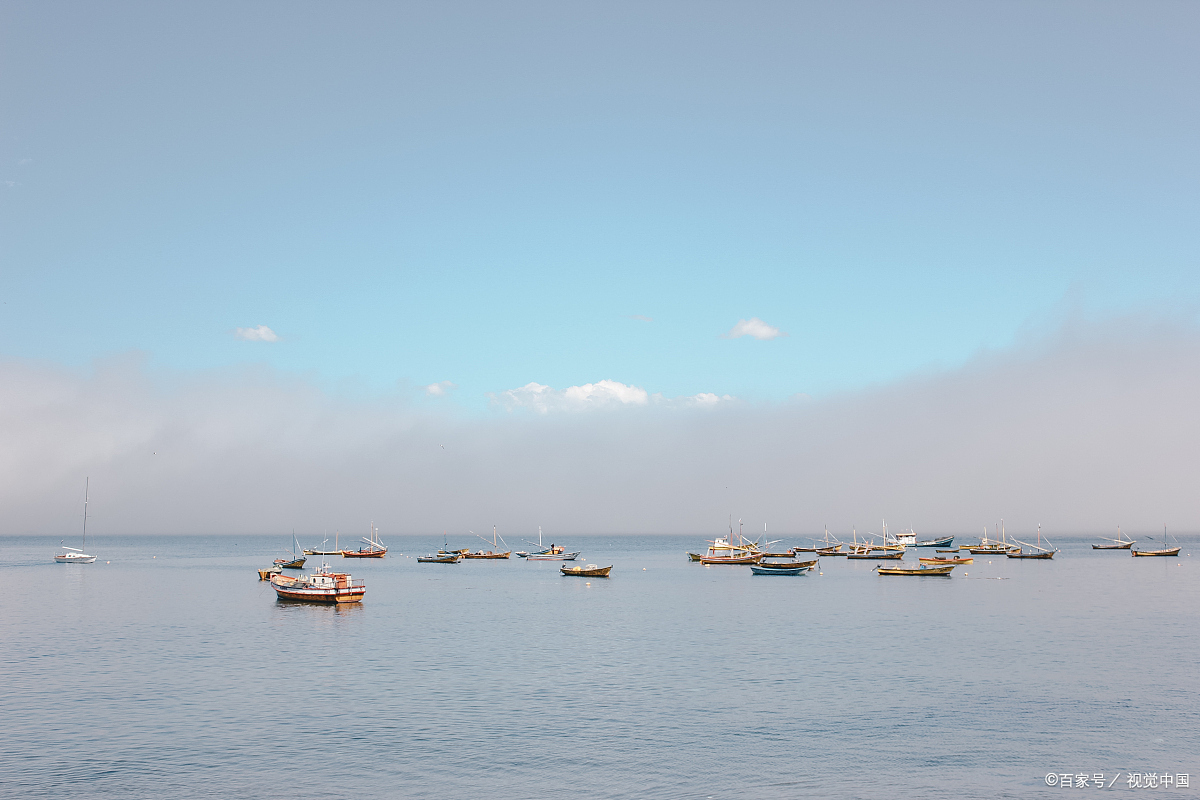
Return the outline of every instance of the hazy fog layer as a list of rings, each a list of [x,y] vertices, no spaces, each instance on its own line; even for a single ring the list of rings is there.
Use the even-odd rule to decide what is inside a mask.
[[[363,534],[372,519],[385,534],[486,531],[495,523],[511,541],[542,526],[551,537],[577,533],[713,533],[740,516],[753,532],[769,521],[772,534],[879,529],[880,519],[921,532],[977,533],[1003,516],[1010,531],[1071,532],[1200,528],[1200,420],[1200,332],[1194,326],[1126,317],[1100,324],[1075,322],[1008,352],[982,354],[962,369],[922,375],[851,395],[762,407],[730,401],[710,406],[669,404],[538,413],[498,410],[483,418],[411,404],[402,398],[370,402],[334,396],[299,378],[264,370],[167,377],[148,373],[137,356],[112,359],[83,375],[57,366],[10,360],[0,365],[0,533],[77,534],[85,477],[91,476],[90,534],[299,532],[309,542],[324,529]]]

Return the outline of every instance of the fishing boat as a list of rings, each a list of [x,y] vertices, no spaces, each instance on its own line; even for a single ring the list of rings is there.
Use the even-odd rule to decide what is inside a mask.
[[[301,554],[298,558],[296,554],[297,549],[300,549],[293,531],[293,538],[292,559],[275,559],[274,564],[286,569],[302,569],[306,561],[306,557]]]
[[[303,549],[303,553],[306,555],[340,555],[341,551],[338,547],[337,541],[338,539],[339,531],[335,531],[335,548],[333,551],[312,549]],[[327,544],[327,532],[326,537],[323,541],[322,545],[323,549]]]
[[[948,558],[940,557],[919,557],[919,564],[938,565],[962,565],[973,564],[973,558],[969,557],[965,558],[959,557]]]
[[[877,573],[881,575],[937,576],[949,576],[956,565],[946,565],[942,566],[922,567],[910,568],[912,567],[890,567],[880,566],[876,568]]]
[[[823,540],[819,540],[820,544],[815,542],[813,552],[820,556],[840,556],[845,555],[842,542],[830,534],[826,525]]]
[[[372,521],[370,538],[365,537],[361,538],[364,543],[358,550],[342,550],[341,555],[346,558],[382,558],[386,555],[388,548],[379,538],[378,529],[374,526]]]
[[[1123,536],[1120,526],[1117,527],[1118,537],[1115,539],[1110,539],[1103,537],[1109,544],[1091,544],[1093,550],[1129,550],[1136,541]]]
[[[937,539],[922,541],[918,541],[914,543],[914,547],[924,548],[933,547],[937,548],[942,547],[948,547],[953,543],[954,536],[950,536]]]
[[[607,578],[613,566],[601,567],[593,564],[589,564],[583,567],[562,565],[560,568],[561,573],[565,576],[594,577],[603,577]]]
[[[1057,551],[1052,546],[1048,548],[1042,546],[1041,527],[1039,523],[1038,530],[1038,541],[1036,545],[1027,543],[1014,539],[1013,541],[1020,545],[1022,549],[1006,552],[1007,558],[1023,559],[1051,559]],[[1024,551],[1025,547],[1032,548],[1030,551]]]
[[[1008,542],[1002,519],[997,526],[998,538],[989,539],[986,527],[985,527],[979,545],[961,545],[960,549],[967,549],[971,554],[982,555],[997,555],[1006,554],[1011,551],[1021,549]]]
[[[754,566],[764,569],[793,569],[799,567],[812,568],[818,563],[816,559],[813,560],[799,561],[794,560],[781,562],[778,561],[772,562],[763,561]]]
[[[916,534],[911,528],[896,534],[889,534],[885,520],[883,523],[883,537],[886,545],[906,547],[916,545]]]
[[[509,559],[512,551],[505,549],[501,551],[500,544],[506,548],[502,538],[498,536],[496,525],[493,529],[492,549],[487,551],[481,550],[474,552],[463,552],[462,556],[467,559]],[[479,537],[486,542],[488,541],[482,537]]]
[[[1177,542],[1177,547],[1172,548],[1168,546],[1163,548],[1153,549],[1131,550],[1131,554],[1136,557],[1152,557],[1157,556],[1168,557],[1177,556],[1181,549]],[[1169,544],[1166,542],[1167,532],[1166,525],[1164,525],[1163,544]],[[1151,536],[1146,538],[1152,539]]]
[[[688,552],[689,560],[693,562],[700,562],[704,555],[697,553]]]
[[[571,552],[572,553],[563,552],[564,548],[560,547],[555,547],[551,549],[557,552],[537,553],[529,554],[526,558],[527,561],[573,561],[580,555],[581,551]]]
[[[531,556],[561,554],[566,549],[561,546],[552,545],[548,548],[544,548],[542,540],[542,530],[539,525],[538,532],[538,539],[537,546],[539,549],[531,552],[527,551],[518,551],[514,554],[521,558],[527,558]],[[533,544],[530,540],[525,540],[529,544]]]
[[[903,551],[887,550],[867,550],[865,551],[848,553],[846,556],[848,560],[898,560],[902,559],[904,555]]]
[[[86,543],[86,531],[88,496],[90,485],[90,478],[85,478],[85,496],[81,548],[68,547],[60,541],[61,552],[55,555],[54,559],[56,563],[90,564],[95,562],[97,557],[85,553]]]
[[[430,554],[416,559],[418,563],[457,563],[461,557],[461,554],[455,553],[450,553],[446,554]]]
[[[258,570],[259,580],[269,580],[272,575],[282,574],[282,567],[279,565],[273,565],[267,568]]]
[[[365,580],[354,581],[350,574],[333,572],[326,563],[310,575],[296,577],[279,574],[269,578],[279,600],[336,604],[360,602],[365,594]]]
[[[813,568],[811,565],[801,565],[784,567],[783,565],[775,565],[768,567],[757,565],[751,565],[751,572],[755,575],[776,575],[791,576],[805,574]]]

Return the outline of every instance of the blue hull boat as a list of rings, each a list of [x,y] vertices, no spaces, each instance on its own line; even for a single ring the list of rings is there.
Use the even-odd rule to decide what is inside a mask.
[[[952,543],[954,536],[929,541],[917,542],[911,546],[920,547],[947,547]]]

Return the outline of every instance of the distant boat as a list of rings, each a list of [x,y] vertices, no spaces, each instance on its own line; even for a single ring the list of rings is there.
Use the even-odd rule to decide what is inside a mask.
[[[991,554],[995,555],[1006,554],[1011,551],[1021,549],[1009,543],[1004,529],[1003,520],[996,526],[999,538],[990,540],[985,526],[979,545],[960,545],[960,550],[965,549],[974,554]]]
[[[271,567],[258,570],[259,578],[261,580],[269,580],[274,575],[282,574],[282,567],[279,565],[272,565]]]
[[[915,568],[907,567],[889,567],[881,566],[876,568],[877,573],[881,575],[937,576],[949,576],[954,568],[954,565],[944,565],[946,566],[924,567],[919,567]]]
[[[688,552],[689,560],[693,562],[700,562],[704,556],[702,554]]]
[[[1168,547],[1156,549],[1131,550],[1131,554],[1136,557],[1146,557],[1161,556],[1166,557],[1177,556],[1181,550],[1180,545],[1173,548]],[[1167,544],[1166,540],[1167,532],[1166,525],[1164,525],[1164,530],[1163,543]]]
[[[954,536],[951,536],[943,538],[925,541],[921,541],[915,542],[914,547],[948,547],[953,542]]]
[[[1038,544],[1034,545],[1014,539],[1012,540],[1023,547],[1033,548],[1029,552],[1022,549],[1006,552],[1007,558],[1021,559],[1052,559],[1057,550],[1052,547],[1047,548],[1042,546],[1041,527],[1039,523],[1038,528]]]
[[[794,560],[769,562],[763,561],[753,566],[765,570],[784,570],[800,568],[813,568],[817,563],[817,559],[801,561]]]
[[[296,553],[297,549],[300,549],[294,533],[293,534],[293,540],[292,559],[275,559],[274,564],[287,569],[302,569],[307,559],[302,555],[297,557]]]
[[[561,573],[565,576],[594,577],[603,577],[607,578],[613,566],[601,567],[593,564],[589,564],[584,567],[575,566],[569,567],[565,565],[560,567]]]
[[[85,553],[86,543],[86,528],[88,497],[90,485],[90,478],[85,478],[85,498],[83,520],[83,528],[81,548],[77,549],[66,546],[60,542],[60,546],[63,552],[55,555],[54,559],[56,563],[90,564],[95,562],[97,557]]]
[[[573,561],[582,553],[579,551],[569,553],[563,552],[563,548],[557,547],[557,552],[537,553],[526,556],[526,561]]]
[[[295,577],[277,574],[269,578],[279,600],[336,604],[360,602],[365,594],[366,589],[364,580],[353,581],[350,574],[332,572],[327,564],[322,566],[311,575]]]
[[[1129,550],[1136,541],[1125,537],[1118,525],[1118,537],[1115,539],[1108,539],[1104,537],[1106,541],[1111,542],[1108,544],[1091,544],[1093,550]]]
[[[903,551],[887,550],[872,550],[853,552],[846,554],[847,559],[856,560],[898,560],[902,559],[904,555]]]
[[[799,575],[809,572],[813,567],[810,565],[801,565],[791,566],[775,565],[768,567],[757,564],[751,565],[752,575],[767,575],[790,576]]]
[[[476,552],[462,552],[463,557],[467,559],[509,559],[511,554],[511,550],[500,550],[501,543],[506,548],[502,538],[498,536],[496,525],[493,530],[492,550],[486,551],[480,550]]]
[[[538,536],[537,551],[530,552],[526,551],[517,551],[516,555],[521,558],[526,558],[536,555],[552,555],[564,553],[565,548],[558,546],[552,544],[549,548],[544,548],[542,540],[542,529],[540,525],[538,528]],[[534,543],[526,541],[530,544]]]
[[[728,537],[719,537],[710,541],[710,545],[705,554],[701,556],[700,563],[707,565],[725,564],[730,565],[748,565],[758,563],[765,555],[761,550],[757,542],[751,542],[745,538],[741,532],[741,523],[739,519],[739,530],[737,534],[733,533],[732,525],[730,520],[730,533]]]
[[[418,563],[457,563],[461,557],[461,554],[455,553],[430,555],[416,558]]]
[[[305,549],[302,552],[306,555],[340,555],[341,551],[338,547],[337,541],[339,532],[335,530],[335,548],[332,552],[327,550]],[[323,541],[322,545],[323,549],[327,543],[327,532],[326,537]]]
[[[346,558],[382,558],[386,555],[388,548],[379,538],[377,529],[372,522],[370,538],[363,537],[362,540],[365,544],[355,551],[351,550],[342,550],[341,555]]]
[[[964,565],[973,564],[973,558],[966,558],[956,557],[952,558],[934,557],[921,557],[918,562],[923,565]]]

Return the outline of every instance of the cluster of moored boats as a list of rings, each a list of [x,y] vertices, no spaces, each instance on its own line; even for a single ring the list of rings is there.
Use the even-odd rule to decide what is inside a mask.
[[[973,559],[960,554],[1004,556],[1015,559],[1050,560],[1059,551],[1043,536],[1039,525],[1036,544],[1023,542],[1007,535],[1002,522],[997,525],[995,535],[991,537],[985,527],[979,543],[953,546],[953,536],[920,541],[912,530],[890,534],[885,521],[882,536],[869,535],[862,541],[854,530],[851,542],[840,541],[826,529],[824,539],[812,541],[812,546],[790,548],[785,551],[771,552],[772,542],[751,541],[739,530],[735,534],[731,523],[729,536],[711,540],[705,553],[687,552],[691,561],[707,565],[749,565],[753,575],[799,575],[807,573],[817,565],[817,559],[799,560],[801,554],[812,553],[818,557],[844,557],[850,560],[900,562],[909,548],[932,548],[937,555],[918,558],[918,567],[882,563],[874,570],[883,575],[949,576],[956,566],[973,564]],[[1162,548],[1132,550],[1136,541],[1125,537],[1118,526],[1118,538],[1091,545],[1095,550],[1129,550],[1133,556],[1177,556],[1181,548],[1167,546],[1165,525]]]
[[[271,567],[258,570],[260,580],[269,580],[279,599],[293,601],[329,603],[352,603],[361,601],[366,590],[364,581],[354,581],[350,574],[335,571],[326,562],[310,575],[292,576],[283,574],[283,569],[303,569],[307,555],[339,555],[346,558],[366,557],[381,558],[387,554],[387,546],[379,539],[378,530],[372,523],[370,538],[363,537],[364,546],[357,550],[341,550],[336,548],[336,533],[334,550],[303,549],[297,557],[298,543],[294,535],[291,558],[278,558]],[[452,550],[445,548],[415,560],[419,563],[455,564],[464,559],[507,560],[513,555],[494,528],[491,549],[472,552],[469,548]],[[515,555],[530,561],[575,561],[581,552],[566,552],[564,547],[554,544],[544,547],[541,542],[542,533],[539,527],[538,551],[519,551]],[[607,578],[613,567],[591,564],[580,566],[563,564],[559,569],[564,576]]]

